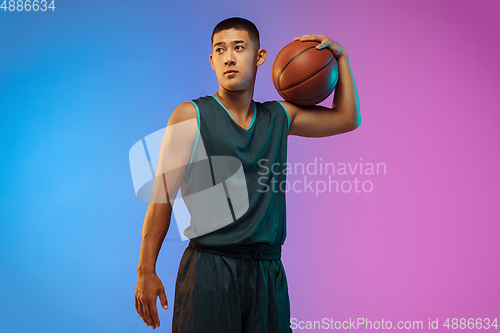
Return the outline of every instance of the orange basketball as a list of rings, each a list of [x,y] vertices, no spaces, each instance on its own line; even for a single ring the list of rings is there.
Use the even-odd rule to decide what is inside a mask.
[[[326,99],[333,92],[338,80],[338,66],[335,58],[333,54],[328,48],[318,49],[315,47],[320,43],[313,41],[294,41],[287,45],[279,52],[274,61],[272,71],[272,76],[274,85],[280,96],[289,102],[303,106],[309,106],[317,104]]]

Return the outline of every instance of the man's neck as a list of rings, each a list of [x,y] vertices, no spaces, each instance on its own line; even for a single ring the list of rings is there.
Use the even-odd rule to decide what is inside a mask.
[[[254,106],[252,102],[253,91],[248,91],[228,92],[220,89],[215,95],[219,100],[231,114],[233,118],[238,121],[245,121],[248,117],[253,116],[253,110]]]

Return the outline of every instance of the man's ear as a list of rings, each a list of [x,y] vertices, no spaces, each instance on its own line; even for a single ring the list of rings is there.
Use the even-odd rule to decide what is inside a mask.
[[[209,58],[211,65],[212,69],[215,70],[212,58],[212,53],[211,55],[210,53]]]
[[[267,54],[267,50],[263,49],[259,49],[257,55],[258,60],[257,61],[257,66],[258,66],[262,65],[265,61]]]

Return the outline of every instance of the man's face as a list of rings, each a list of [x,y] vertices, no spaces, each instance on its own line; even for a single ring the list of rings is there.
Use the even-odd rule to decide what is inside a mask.
[[[216,33],[213,37],[212,54],[210,54],[210,61],[213,69],[215,70],[220,86],[228,90],[245,90],[253,87],[254,82],[257,69],[265,60],[266,51],[263,49],[257,50],[257,47],[250,39],[247,31],[230,29]],[[236,71],[232,75],[227,71]]]

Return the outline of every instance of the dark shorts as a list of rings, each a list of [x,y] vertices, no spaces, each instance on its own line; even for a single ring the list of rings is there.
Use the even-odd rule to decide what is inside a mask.
[[[274,260],[245,260],[206,252],[187,247],[182,257],[176,281],[172,333],[275,333],[292,332],[290,325],[290,307],[287,281],[284,268],[280,259]]]

